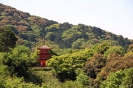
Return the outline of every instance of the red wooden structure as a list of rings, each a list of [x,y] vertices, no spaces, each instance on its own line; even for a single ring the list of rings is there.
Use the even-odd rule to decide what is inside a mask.
[[[39,48],[36,49],[40,50],[39,54],[38,55],[38,59],[37,59],[39,63],[39,66],[43,67],[46,66],[46,62],[49,58],[51,56],[49,52],[50,48],[48,46],[44,45]]]

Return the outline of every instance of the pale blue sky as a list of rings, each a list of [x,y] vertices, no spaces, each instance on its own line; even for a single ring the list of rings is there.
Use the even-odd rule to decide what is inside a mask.
[[[129,37],[127,38],[133,39],[133,0],[0,0],[0,3],[2,3],[6,5],[9,5],[21,11],[31,13],[29,14],[38,16],[59,22],[59,23],[68,22],[72,24],[76,25],[79,23],[85,24],[86,25],[95,26],[107,31],[112,32],[115,34],[119,35],[123,35],[125,37]]]

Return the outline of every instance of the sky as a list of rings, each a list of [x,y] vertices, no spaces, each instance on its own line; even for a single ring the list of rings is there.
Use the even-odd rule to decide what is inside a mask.
[[[133,39],[133,0],[0,0],[0,3],[11,6],[15,8],[24,12],[27,12],[33,15],[39,16],[47,19],[56,21],[60,23],[68,22],[74,25],[81,24],[85,24],[85,25],[98,27],[109,32],[111,32],[118,35],[121,35],[126,38]]]

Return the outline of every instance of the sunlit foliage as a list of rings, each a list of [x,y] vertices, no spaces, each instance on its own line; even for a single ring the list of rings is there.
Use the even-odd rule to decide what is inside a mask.
[[[107,81],[103,81],[100,86],[100,88],[132,88],[133,86],[133,82],[132,84],[133,80],[133,68],[127,68],[129,69],[119,70],[114,73],[110,73],[106,80]]]

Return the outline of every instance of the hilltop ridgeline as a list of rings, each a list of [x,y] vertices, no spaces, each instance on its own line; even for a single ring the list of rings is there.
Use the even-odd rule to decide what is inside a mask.
[[[18,39],[17,44],[24,45],[29,47],[40,40],[45,38],[45,40],[50,41],[51,41],[55,44],[59,45],[60,48],[72,48],[76,49],[90,47],[91,45],[103,42],[105,40],[111,41],[114,45],[128,46],[129,44],[133,43],[133,41],[123,37],[122,35],[117,35],[106,31],[101,29],[101,28],[89,26],[82,24],[74,25],[70,24],[67,22],[63,23],[59,23],[55,21],[46,19],[47,18],[42,18],[38,16],[34,16],[29,14],[30,13],[23,12],[12,7],[6,5],[0,4],[0,27],[10,27],[14,33],[15,33]]]

